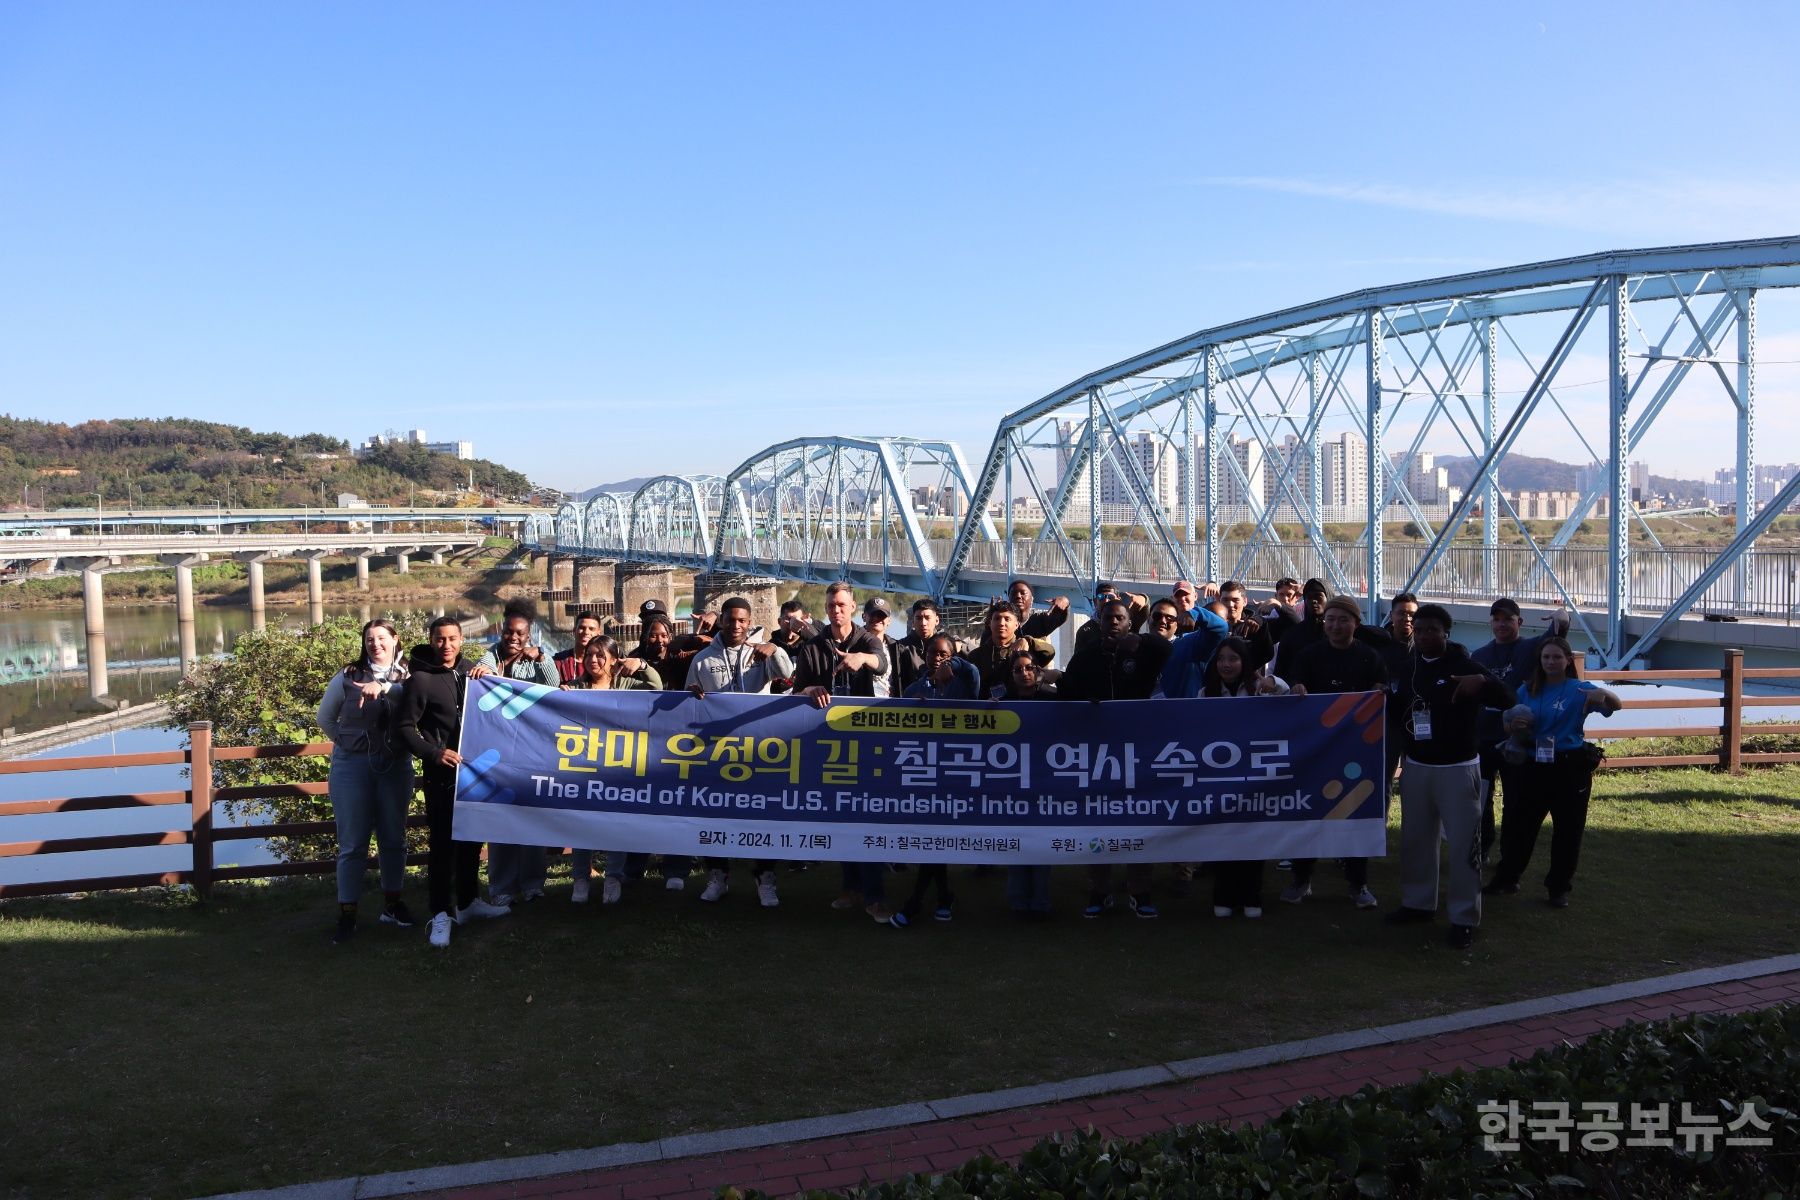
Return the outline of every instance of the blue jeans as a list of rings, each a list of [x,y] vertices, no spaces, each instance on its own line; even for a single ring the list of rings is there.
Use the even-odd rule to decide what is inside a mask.
[[[397,894],[403,889],[406,852],[405,823],[415,787],[411,759],[405,756],[379,757],[366,752],[334,748],[330,762],[328,786],[334,814],[338,844],[336,872],[339,903],[356,904],[363,889],[369,838],[373,831],[377,844],[380,881],[384,893]]]
[[[1007,872],[1007,891],[1009,904],[1013,911],[1048,913],[1051,907],[1050,894],[1051,866],[1034,866],[1008,867]]]

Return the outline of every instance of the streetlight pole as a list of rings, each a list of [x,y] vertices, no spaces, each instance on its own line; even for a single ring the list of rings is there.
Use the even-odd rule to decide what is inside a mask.
[[[103,492],[97,490],[94,494],[97,500],[97,513],[96,528],[99,536],[104,537],[104,519]]]

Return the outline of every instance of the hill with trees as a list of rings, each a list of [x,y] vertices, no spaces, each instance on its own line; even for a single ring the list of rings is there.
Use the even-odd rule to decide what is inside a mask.
[[[335,506],[338,493],[354,493],[370,503],[404,504],[413,499],[438,501],[467,493],[471,482],[483,497],[518,500],[534,490],[527,476],[487,460],[460,460],[408,444],[384,444],[357,458],[343,440],[319,434],[294,436],[183,418],[100,420],[71,425],[0,415],[0,508],[92,507],[98,491],[108,507],[197,506],[218,503],[226,507]]]

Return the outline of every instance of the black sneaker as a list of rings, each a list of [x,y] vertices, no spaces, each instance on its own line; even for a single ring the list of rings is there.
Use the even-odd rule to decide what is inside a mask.
[[[1551,894],[1548,902],[1551,907],[1556,908],[1567,908],[1570,904],[1570,893],[1566,891]]]
[[[416,919],[403,900],[395,900],[386,906],[380,917],[380,923],[393,925],[402,928],[410,928],[418,923]]]
[[[1391,925],[1401,925],[1432,922],[1436,916],[1434,911],[1402,906],[1389,911],[1384,917],[1384,923]]]
[[[1476,937],[1476,927],[1467,925],[1453,924],[1450,929],[1448,941],[1453,948],[1463,950],[1471,947]]]
[[[338,918],[336,928],[331,940],[333,945],[339,945],[347,942],[353,938],[357,931],[357,923],[355,913],[341,912]]]

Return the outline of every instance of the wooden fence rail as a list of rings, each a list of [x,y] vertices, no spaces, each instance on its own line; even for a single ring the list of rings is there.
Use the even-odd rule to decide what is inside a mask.
[[[330,756],[330,742],[260,746],[215,747],[209,721],[189,725],[189,746],[184,750],[125,754],[0,761],[0,776],[145,766],[187,766],[189,776],[187,789],[126,794],[75,796],[0,803],[0,817],[185,805],[188,811],[187,829],[0,843],[0,858],[118,849],[191,845],[193,861],[187,870],[0,884],[0,898],[189,883],[204,897],[216,881],[335,872],[336,859],[216,867],[214,850],[217,843],[334,833],[336,823],[328,820],[230,826],[215,824],[216,803],[259,798],[329,795],[325,781],[220,788],[213,783],[216,762]],[[421,814],[408,817],[407,828],[423,828],[427,822]],[[423,865],[426,855],[412,854],[407,865]]]
[[[216,843],[335,832],[332,820],[217,827],[214,821],[215,804],[237,800],[328,795],[328,784],[316,782],[220,787],[214,785],[214,763],[330,756],[331,743],[215,747],[210,722],[191,723],[188,748],[175,751],[0,761],[0,776],[129,767],[183,765],[190,771],[187,789],[0,802],[0,817],[187,805],[188,829],[0,843],[0,858],[118,849],[191,845],[192,863],[188,870],[0,884],[0,899],[186,883],[203,896],[219,881],[329,873],[335,870],[335,859],[217,867],[214,852]],[[1693,736],[1720,737],[1719,749],[1713,753],[1610,756],[1603,765],[1611,769],[1697,765],[1738,773],[1747,765],[1800,762],[1800,753],[1746,752],[1743,747],[1744,709],[1795,704],[1800,698],[1744,696],[1746,680],[1800,679],[1800,668],[1744,668],[1742,650],[1729,649],[1720,669],[1593,671],[1584,676],[1595,681],[1633,683],[1720,683],[1721,694],[1676,698],[1633,698],[1625,701],[1626,710],[1719,709],[1721,721],[1691,726],[1602,727],[1591,732],[1596,740]],[[1757,733],[1800,734],[1800,722],[1757,725]],[[407,828],[423,828],[425,817],[412,814]],[[413,853],[407,865],[422,865],[426,856]]]

